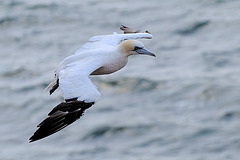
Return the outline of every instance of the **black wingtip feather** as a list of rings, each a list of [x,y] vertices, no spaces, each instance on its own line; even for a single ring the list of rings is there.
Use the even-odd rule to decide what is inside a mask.
[[[46,137],[55,133],[59,131],[67,126],[71,124],[78,119],[83,115],[85,110],[92,106],[95,103],[85,103],[81,101],[72,101],[74,102],[67,103],[63,102],[58,105],[50,112],[48,117],[39,124],[38,127],[39,127],[32,137],[29,138],[29,143],[33,142]]]

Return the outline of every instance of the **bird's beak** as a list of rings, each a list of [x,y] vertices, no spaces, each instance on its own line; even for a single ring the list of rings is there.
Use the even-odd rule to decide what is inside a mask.
[[[142,49],[138,49],[135,51],[139,54],[147,55],[156,57],[156,55],[150,51],[144,48],[140,48]]]

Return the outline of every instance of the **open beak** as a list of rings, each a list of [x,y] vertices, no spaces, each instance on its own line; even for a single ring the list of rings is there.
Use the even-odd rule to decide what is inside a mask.
[[[138,49],[135,51],[139,54],[147,55],[156,57],[157,56],[150,51],[144,48],[140,48],[142,49]]]

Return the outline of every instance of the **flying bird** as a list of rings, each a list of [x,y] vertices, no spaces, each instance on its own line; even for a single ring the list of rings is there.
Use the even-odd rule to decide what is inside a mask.
[[[91,75],[100,75],[109,74],[118,71],[126,65],[128,61],[128,57],[132,55],[143,55],[156,56],[154,54],[145,48],[143,43],[136,39],[151,39],[152,35],[148,31],[142,32],[139,30],[135,30],[122,25],[120,29],[124,31],[124,34],[119,34],[115,33],[108,35],[103,35],[91,37],[88,42],[84,45],[72,55],[64,59],[60,64],[59,69],[55,73],[55,78],[46,89],[50,89],[50,96],[58,87],[61,89],[65,102],[62,102],[52,109],[47,118],[40,123],[37,130],[29,140],[32,142],[46,137],[59,131],[72,123],[78,119],[84,114],[85,110],[92,106],[100,97],[100,93],[88,77]]]

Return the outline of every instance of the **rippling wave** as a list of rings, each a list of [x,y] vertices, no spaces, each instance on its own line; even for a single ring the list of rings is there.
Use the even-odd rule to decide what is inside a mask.
[[[240,140],[239,131],[240,113],[239,104],[240,60],[239,51],[240,34],[239,1],[233,0],[196,1],[192,0],[186,1],[160,1],[156,0],[142,1],[133,0],[129,1],[106,0],[102,1],[93,0],[83,1],[46,0],[42,1],[16,0],[0,1],[0,95],[1,99],[0,107],[1,111],[0,122],[0,145],[1,151],[0,158],[9,160],[16,159],[74,160],[79,159],[106,159],[123,160],[142,159],[147,160],[152,159],[181,160],[190,159],[223,160],[238,160],[240,156],[239,152]],[[53,95],[43,91],[53,77],[54,72],[62,60],[73,53],[92,36],[99,34],[109,34],[117,30],[121,24],[144,30],[149,30],[154,36],[151,41],[143,40],[145,46],[157,55],[156,59],[142,56],[132,56],[127,66],[119,72],[105,76],[91,76],[102,95],[101,99],[94,106],[90,108],[80,120],[54,135],[35,143],[28,144],[28,139],[35,130],[39,120],[43,119],[51,109],[62,101],[61,91],[57,90]]]

